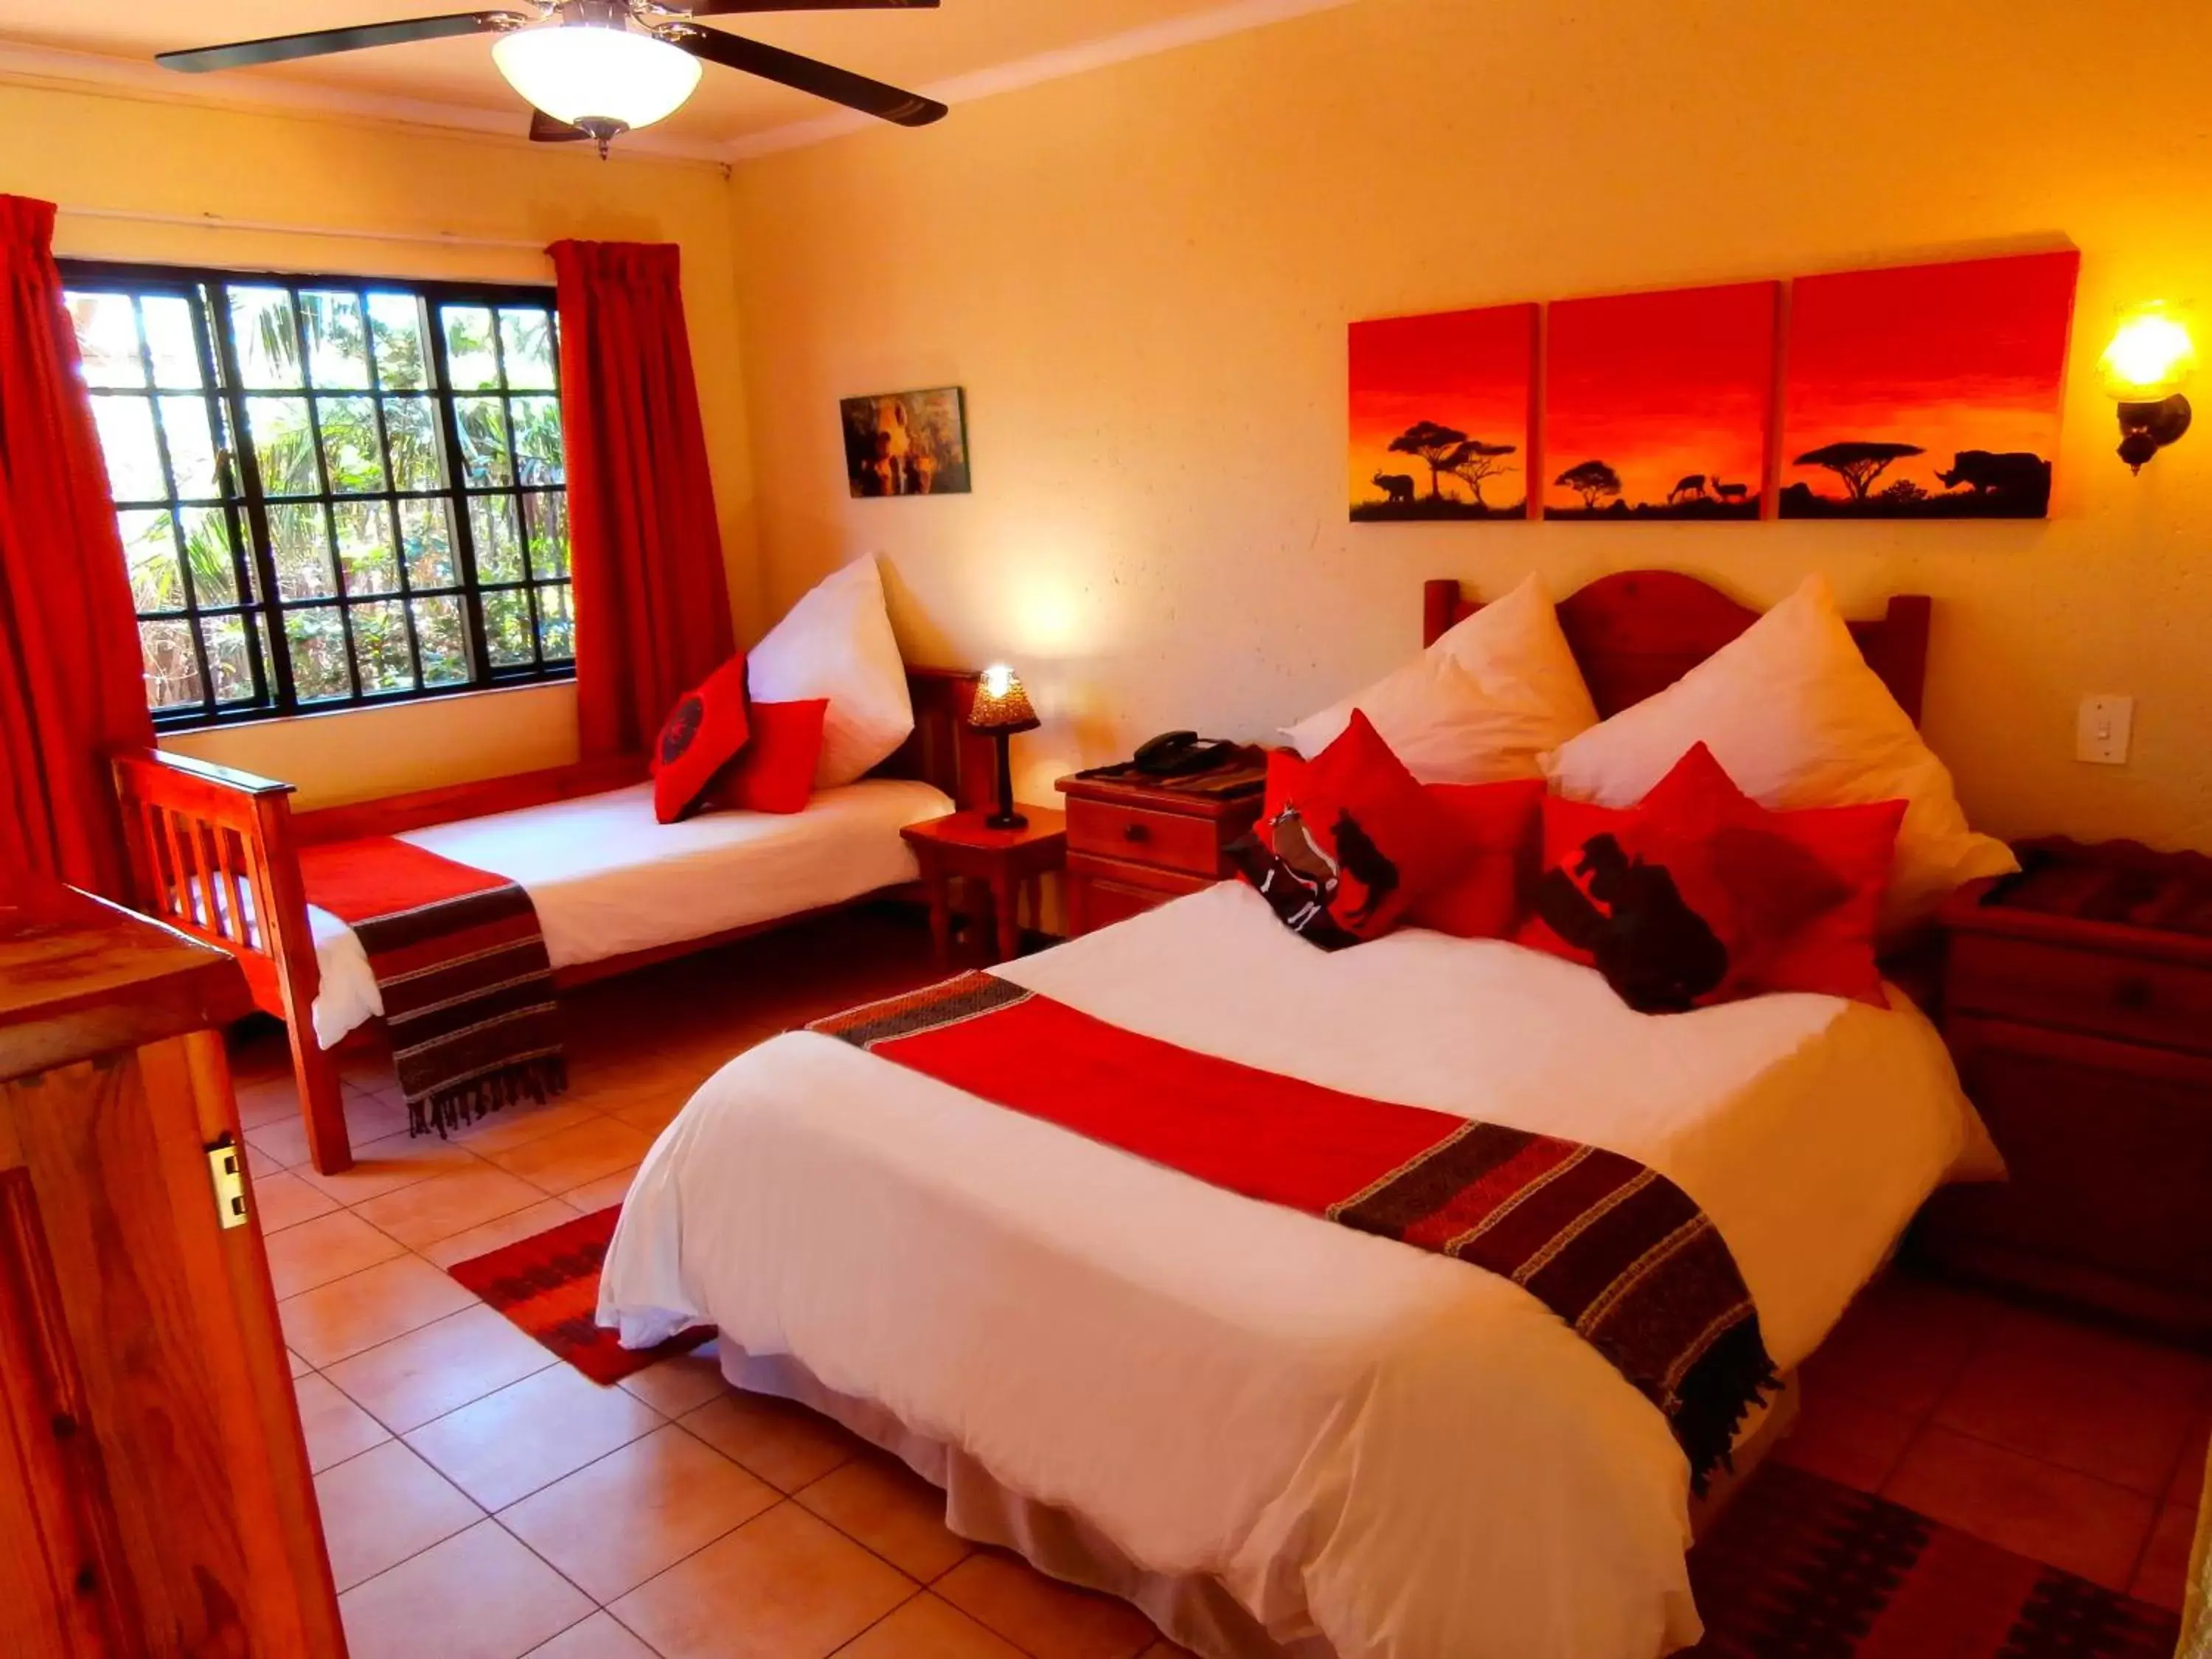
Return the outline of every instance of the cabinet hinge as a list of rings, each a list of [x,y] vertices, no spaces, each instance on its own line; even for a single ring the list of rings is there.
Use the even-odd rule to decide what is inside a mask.
[[[242,1150],[228,1133],[217,1142],[206,1149],[212,1185],[222,1227],[227,1230],[244,1225],[248,1218],[242,1164]]]

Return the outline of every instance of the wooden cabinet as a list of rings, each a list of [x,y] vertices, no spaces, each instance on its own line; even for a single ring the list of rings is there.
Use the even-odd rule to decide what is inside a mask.
[[[1184,778],[1147,779],[1121,767],[1060,778],[1056,786],[1066,798],[1066,854],[1062,880],[1068,933],[1079,936],[1235,874],[1225,848],[1250,830],[1261,811],[1264,755],[1249,749],[1231,763],[1211,773]]]
[[[254,1225],[220,1027],[252,1006],[240,969],[229,957],[105,903],[61,890],[0,913],[0,1653],[19,1659],[343,1659],[344,1644],[260,1235]]]

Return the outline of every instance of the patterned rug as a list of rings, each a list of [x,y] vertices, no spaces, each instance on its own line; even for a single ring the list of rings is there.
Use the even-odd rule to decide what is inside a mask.
[[[1771,1461],[1757,1474],[1690,1560],[1696,1601],[1709,1626],[1705,1640],[1690,1651],[1702,1659],[2169,1659],[2177,1640],[2179,1620],[2170,1613],[1999,1548],[1901,1506]]]
[[[450,1274],[561,1358],[597,1382],[609,1386],[664,1358],[696,1347],[715,1334],[713,1326],[693,1327],[650,1350],[622,1349],[614,1333],[594,1323],[601,1267],[622,1209],[617,1204],[479,1256],[453,1264]]]

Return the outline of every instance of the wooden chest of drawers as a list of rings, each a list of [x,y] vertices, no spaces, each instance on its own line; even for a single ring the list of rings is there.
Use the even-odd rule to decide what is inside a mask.
[[[1966,888],[1946,908],[1942,1024],[1963,1080],[2011,1170],[2008,1184],[1951,1188],[1932,1201],[1919,1235],[1925,1251],[1954,1272],[2021,1286],[2204,1345],[2212,1343],[2212,860],[2193,854],[2156,854],[2124,842],[2093,848],[2055,841],[2026,847],[2026,876]]]
[[[1078,775],[1060,779],[1057,785],[1066,799],[1066,853],[1062,880],[1069,934],[1085,933],[1235,874],[1224,850],[1255,823],[1261,802],[1256,786],[1241,793],[1220,793],[1203,778],[1146,780]],[[1243,769],[1257,783],[1260,752],[1253,750]]]

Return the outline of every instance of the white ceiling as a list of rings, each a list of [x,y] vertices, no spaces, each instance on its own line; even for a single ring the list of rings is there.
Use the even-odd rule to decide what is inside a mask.
[[[0,0],[0,76],[29,73],[120,79],[228,104],[314,102],[360,111],[371,100],[408,103],[410,119],[437,119],[443,106],[458,125],[486,125],[511,113],[518,133],[526,126],[527,110],[493,68],[489,36],[374,49],[288,64],[190,77],[149,70],[156,52],[466,9],[465,0]],[[939,10],[776,15],[714,20],[720,27],[950,102],[1344,3],[1327,0],[946,0]],[[836,106],[713,64],[686,108],[645,136],[694,153],[739,155],[850,129]]]

